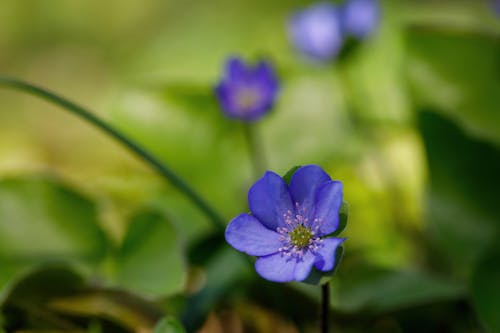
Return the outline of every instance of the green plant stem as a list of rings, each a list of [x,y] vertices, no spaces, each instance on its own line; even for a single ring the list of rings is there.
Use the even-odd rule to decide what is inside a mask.
[[[48,90],[20,80],[4,76],[0,76],[0,86],[11,88],[39,97],[59,106],[72,113],[96,127],[119,142],[146,162],[165,179],[184,195],[210,219],[215,228],[222,230],[225,228],[225,223],[223,218],[190,186],[173,171],[151,153],[118,130],[99,118],[89,111],[82,107]]]
[[[265,164],[266,164],[262,147],[260,143],[259,138],[256,132],[256,125],[251,123],[243,123],[245,138],[247,142],[251,161],[252,162],[253,170],[255,178],[259,178],[265,170]]]
[[[321,313],[321,332],[324,333],[328,333],[329,331],[329,311],[330,299],[329,282],[327,282],[321,285],[322,298]]]

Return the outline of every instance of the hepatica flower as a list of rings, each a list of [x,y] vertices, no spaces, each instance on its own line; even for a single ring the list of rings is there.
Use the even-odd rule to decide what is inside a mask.
[[[347,0],[342,7],[342,28],[345,34],[361,39],[366,37],[375,31],[376,27],[378,26],[380,13],[379,5],[377,0]]]
[[[221,80],[215,89],[215,93],[223,112],[227,117],[247,121],[255,121],[259,119],[271,110],[277,96],[279,87],[277,77],[270,63],[262,61],[253,66],[244,64],[242,60],[238,58],[231,58],[226,61],[225,71]]]
[[[492,0],[492,3],[491,4],[494,11],[497,16],[500,16],[500,0]]]
[[[330,3],[319,3],[305,9],[296,12],[292,14],[288,22],[288,35],[293,45],[302,53],[312,59],[324,62],[334,59],[339,53],[345,44],[346,37],[353,37],[357,39],[362,39],[374,32],[379,22],[380,10],[378,0],[347,0],[341,5],[337,5]]]
[[[303,281],[309,276],[313,266],[320,271],[331,271],[335,266],[335,252],[345,238],[327,237],[339,228],[339,213],[343,198],[342,183],[331,179],[320,167],[313,165],[301,167],[293,174],[289,185],[278,175],[269,171],[251,187],[247,196],[251,214],[240,214],[231,221],[225,232],[226,241],[236,249],[258,258],[255,264],[256,271],[265,279],[276,282]]]
[[[322,61],[327,61],[335,57],[340,50],[343,44],[343,37],[341,29],[340,11],[335,5],[327,3],[319,3],[303,10],[293,13],[288,23],[288,31],[289,37],[293,45],[301,52],[312,59]]]

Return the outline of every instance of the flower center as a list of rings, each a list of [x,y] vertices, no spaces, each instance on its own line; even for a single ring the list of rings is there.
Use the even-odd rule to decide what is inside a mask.
[[[258,101],[259,100],[259,96],[257,92],[253,89],[249,88],[243,88],[237,95],[236,103],[241,110],[245,111],[251,108],[253,108]]]
[[[283,244],[278,250],[284,255],[297,260],[301,260],[306,253],[310,252],[315,253],[322,245],[322,240],[319,231],[319,226],[320,220],[316,219],[312,220],[309,219],[306,208],[300,206],[297,202],[294,211],[287,211],[283,216],[284,225],[277,228],[277,232],[281,235],[280,240]]]
[[[313,236],[311,229],[301,224],[297,226],[291,231],[287,234],[290,236],[290,243],[295,246],[299,248],[303,248],[307,247],[310,243],[311,239]]]

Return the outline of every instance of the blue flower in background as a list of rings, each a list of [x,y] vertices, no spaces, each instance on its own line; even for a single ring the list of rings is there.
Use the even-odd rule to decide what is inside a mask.
[[[236,249],[258,258],[255,264],[256,271],[265,279],[277,282],[302,281],[308,277],[313,266],[320,271],[331,271],[335,266],[335,253],[338,247],[345,239],[341,238],[325,237],[337,230],[339,223],[339,213],[343,197],[342,182],[334,181],[318,166],[309,165],[300,168],[293,174],[289,185],[278,175],[269,171],[250,188],[248,195],[248,201],[251,214],[241,214],[234,218],[226,228],[225,237],[228,243]]]
[[[325,3],[320,3],[311,7],[294,13],[289,20],[288,25],[288,32],[291,42],[300,52],[313,59],[321,61],[328,61],[335,57],[341,49],[343,42],[343,37],[341,29],[340,12],[336,5]]]
[[[238,119],[245,121],[254,121],[259,119],[271,109],[277,96],[279,88],[278,79],[272,67],[268,62],[262,61],[254,66],[246,66],[240,58],[229,58],[226,63],[224,74],[220,82],[215,89],[215,93],[223,112],[227,117]]]
[[[341,13],[342,28],[345,34],[361,39],[373,33],[378,25],[380,17],[380,10],[378,0],[347,0],[345,4],[341,7],[342,15]]]
[[[500,16],[500,0],[492,0],[492,7],[494,11],[497,16]]]

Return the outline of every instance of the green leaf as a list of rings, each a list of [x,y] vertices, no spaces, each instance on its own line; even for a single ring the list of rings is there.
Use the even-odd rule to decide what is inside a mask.
[[[441,29],[423,28],[413,28],[408,35],[408,42],[410,59],[409,70],[411,86],[418,102],[423,106],[430,106],[449,116],[475,135],[500,145],[500,113],[498,109],[500,102],[500,75],[498,75],[498,60],[500,56],[500,41],[499,36]]]
[[[317,285],[321,285],[330,281],[337,270],[341,262],[343,256],[344,250],[344,246],[340,246],[336,249],[335,258],[335,265],[333,269],[329,271],[325,272],[317,270],[313,267],[309,276],[303,282],[308,284]]]
[[[449,266],[458,274],[467,276],[484,247],[493,239],[499,228],[498,221],[498,187],[500,183],[500,150],[493,145],[470,137],[460,127],[436,113],[430,112],[421,112],[419,118],[429,166],[429,186],[426,217],[428,233],[435,251],[431,259],[436,261],[436,266],[443,267]]]
[[[101,288],[93,289],[87,288],[80,292],[58,297],[51,298],[44,306],[55,313],[67,315],[73,317],[95,319],[105,319],[106,322],[117,324],[130,330],[135,332],[152,328],[159,319],[163,315],[163,311],[154,303],[136,296],[125,291],[113,290],[108,290]],[[107,332],[104,326],[102,331]]]
[[[362,310],[374,313],[381,313],[444,301],[460,299],[465,296],[465,287],[456,281],[446,278],[419,271],[394,271],[365,267],[357,272],[350,272],[349,276],[343,276],[338,279],[336,284],[332,285],[334,292],[333,303],[335,308],[347,312],[353,312]]]
[[[159,213],[151,211],[144,211],[133,217],[122,245],[116,256],[116,270],[114,276],[115,282],[121,286],[148,296],[159,297],[169,295],[181,291],[184,285],[185,273],[185,259],[179,238],[174,228],[166,217]]]
[[[234,250],[226,243],[222,243],[215,247],[210,251],[210,257],[205,258],[205,264],[199,269],[203,271],[204,280],[202,285],[198,286],[199,290],[188,298],[182,317],[182,322],[188,331],[194,331],[199,328],[210,311],[222,300],[226,300],[229,295],[239,290],[242,291],[245,289],[245,282],[252,277],[256,277],[256,274],[249,262],[252,259],[244,254]]]
[[[5,303],[15,303],[19,302],[26,303],[30,303],[38,306],[42,304],[51,297],[59,297],[72,294],[84,289],[85,283],[84,279],[80,273],[70,266],[58,264],[51,264],[43,266],[37,267],[21,277],[14,283],[6,296]]]
[[[500,248],[497,247],[486,252],[482,257],[473,273],[471,285],[472,295],[473,302],[480,319],[489,332],[500,332],[500,318],[499,314],[500,304],[500,268],[499,264],[500,252]]]
[[[337,236],[346,228],[348,220],[349,210],[348,203],[343,201],[339,212],[339,225],[337,229],[331,234],[326,237],[333,237]]]
[[[59,297],[63,297],[81,292],[86,288],[85,281],[82,275],[71,266],[59,264],[49,264],[30,270],[11,282],[11,287],[5,294],[1,306],[6,316],[5,328],[10,331],[14,326],[18,331],[39,328],[53,328],[54,332],[75,330],[77,327],[74,323],[53,312],[47,308],[47,304],[52,298]]]
[[[153,333],[185,333],[185,331],[181,324],[175,319],[170,317],[166,317],[166,318],[161,319],[155,327],[153,331]]]
[[[284,181],[289,185],[292,177],[295,172],[302,166],[298,165],[297,165],[288,170],[284,176],[283,177]]]
[[[68,261],[95,265],[104,257],[107,247],[107,241],[105,235],[98,224],[97,209],[94,203],[80,194],[53,179],[38,177],[6,179],[0,181],[0,264],[2,268],[0,272],[0,291],[20,272],[40,263],[51,262]]]
[[[218,111],[219,109],[214,91],[214,87],[204,84],[182,83],[172,83],[165,86],[163,90],[166,99],[173,102],[183,108],[196,113],[201,116],[206,115],[208,108],[211,112]]]

